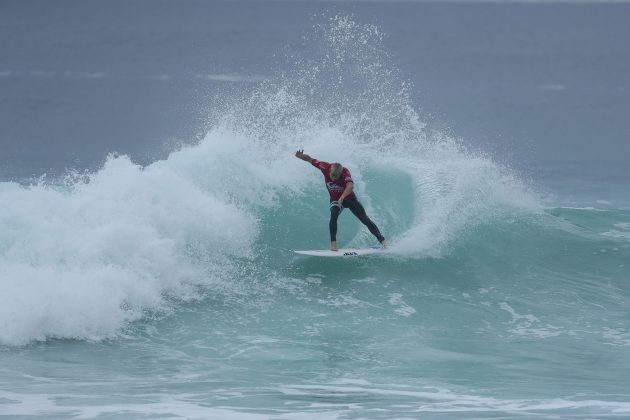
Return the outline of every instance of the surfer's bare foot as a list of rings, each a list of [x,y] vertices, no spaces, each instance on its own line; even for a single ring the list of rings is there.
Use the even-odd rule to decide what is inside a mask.
[[[380,242],[383,248],[386,249],[388,248],[388,244],[386,240],[384,240]]]
[[[336,243],[336,241],[332,241],[331,243],[330,250],[333,251],[338,251]]]

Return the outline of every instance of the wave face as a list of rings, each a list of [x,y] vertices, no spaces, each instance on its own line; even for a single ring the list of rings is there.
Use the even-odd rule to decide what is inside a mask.
[[[217,380],[217,394],[201,404],[249,408],[265,406],[276,415],[330,412],[330,418],[371,415],[380,408],[384,417],[467,411],[485,413],[588,413],[599,416],[630,411],[620,390],[629,383],[616,366],[628,364],[627,285],[630,256],[630,212],[623,210],[548,208],[531,186],[489,156],[467,150],[463,143],[428,128],[410,102],[410,90],[392,65],[378,29],[341,16],[320,24],[304,42],[303,55],[289,55],[286,71],[245,90],[224,92],[209,112],[209,131],[202,141],[173,152],[167,159],[141,168],[124,156],[110,156],[100,171],[27,186],[9,182],[0,184],[0,344],[10,349],[36,342],[65,343],[74,339],[88,348],[115,346],[122,356],[155,357],[159,363],[150,371],[124,361],[113,370],[149,379],[173,369],[194,384]],[[328,245],[328,199],[319,171],[292,156],[301,148],[318,159],[341,162],[353,172],[358,197],[393,246],[389,257],[326,262],[294,256],[290,250],[323,248]],[[344,246],[371,246],[376,241],[351,215],[343,213],[337,240]],[[171,401],[166,413],[197,414],[196,389],[186,400]],[[132,403],[123,412],[162,414],[164,405]],[[7,393],[4,397],[28,405],[31,397]],[[63,414],[67,408],[45,406],[42,410]],[[115,385],[103,379],[104,396]],[[238,372],[240,368],[256,372],[255,378]],[[287,399],[295,403],[295,410],[281,406]],[[272,397],[261,401],[258,390]],[[175,378],[164,387],[181,384]],[[65,393],[53,387],[47,394]]]

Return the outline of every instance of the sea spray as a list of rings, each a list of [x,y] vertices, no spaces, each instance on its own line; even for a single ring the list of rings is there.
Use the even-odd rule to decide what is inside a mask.
[[[295,180],[288,188],[283,181],[269,186],[277,191],[301,189],[301,200],[311,200],[313,174],[305,179],[303,163],[292,160],[292,153],[302,147],[318,159],[341,162],[352,171],[360,195],[371,213],[376,213],[398,253],[418,256],[440,256],[462,231],[480,223],[492,222],[496,218],[540,211],[542,207],[534,191],[506,167],[495,162],[489,156],[468,151],[462,142],[443,133],[429,130],[412,104],[409,85],[396,69],[384,45],[384,35],[376,26],[360,24],[345,16],[335,16],[315,27],[314,33],[304,38],[305,52],[290,54],[284,70],[276,77],[261,83],[245,96],[236,94],[213,112],[219,129],[240,135],[244,144],[257,152],[250,160],[280,169],[286,180]],[[379,173],[380,184],[363,182],[363,174]],[[378,199],[393,189],[398,193],[387,201]],[[403,225],[393,218],[397,214],[406,214]],[[362,240],[351,242],[356,245],[367,245],[365,235]],[[209,137],[217,138],[212,129]]]

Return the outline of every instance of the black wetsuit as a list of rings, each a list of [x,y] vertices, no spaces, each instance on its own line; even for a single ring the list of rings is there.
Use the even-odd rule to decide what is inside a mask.
[[[378,240],[379,242],[383,242],[384,238],[375,224],[367,215],[364,208],[360,202],[354,197],[343,199],[343,208],[349,208],[354,215],[361,221]],[[342,210],[342,209],[337,201],[331,201],[330,212],[331,210],[331,215],[329,225],[331,241],[336,241],[337,225],[337,219]]]

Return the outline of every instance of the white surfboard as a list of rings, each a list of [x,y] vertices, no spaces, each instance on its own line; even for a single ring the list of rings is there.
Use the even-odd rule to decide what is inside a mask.
[[[388,251],[386,249],[379,247],[373,248],[341,248],[337,251],[325,250],[295,250],[294,253],[302,255],[320,257],[353,257],[376,254],[386,253]]]

